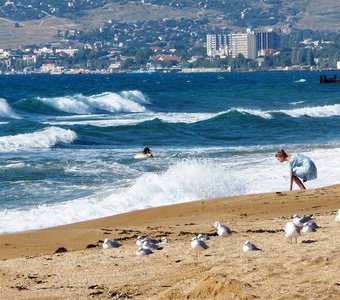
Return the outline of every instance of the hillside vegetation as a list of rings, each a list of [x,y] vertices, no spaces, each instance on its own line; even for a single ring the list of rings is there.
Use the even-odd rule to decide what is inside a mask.
[[[338,0],[324,0],[320,6],[320,1],[312,0],[308,1],[304,0],[262,0],[258,1],[242,0],[148,0],[141,1],[121,0],[117,1],[107,0],[31,0],[5,1],[1,0],[0,5],[0,48],[19,47],[29,44],[42,44],[52,42],[59,30],[63,31],[73,29],[87,32],[103,26],[109,20],[121,23],[127,23],[142,21],[154,21],[166,19],[179,19],[183,18],[208,21],[207,26],[211,30],[219,29],[242,30],[249,26],[256,28],[271,26],[281,27],[288,24],[300,29],[340,31],[340,4]]]

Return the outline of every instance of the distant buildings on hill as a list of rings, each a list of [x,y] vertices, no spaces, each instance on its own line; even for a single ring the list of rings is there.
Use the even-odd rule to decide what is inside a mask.
[[[255,59],[256,57],[265,55],[274,52],[280,48],[280,29],[275,30],[273,29],[254,31],[248,29],[246,33],[231,33],[207,34],[207,56],[212,57],[219,56],[224,57],[228,56],[235,58],[241,53],[246,59]]]

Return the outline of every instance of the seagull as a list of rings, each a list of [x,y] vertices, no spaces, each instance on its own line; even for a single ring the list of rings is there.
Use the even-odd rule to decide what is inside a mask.
[[[138,236],[136,240],[136,245],[139,247],[141,247],[144,241],[148,239],[147,238],[146,236]]]
[[[297,238],[300,234],[301,227],[295,225],[294,222],[287,222],[284,229],[285,233],[285,237],[290,241],[291,244],[293,238],[295,239],[295,243],[297,243]]]
[[[315,229],[319,228],[319,227],[315,221],[314,219],[313,219],[309,221],[304,224],[304,226],[307,225],[314,227]]]
[[[102,246],[103,246],[103,249],[116,248],[120,246],[121,246],[121,244],[114,240],[105,239]]]
[[[312,225],[315,224],[316,226],[316,223],[307,223],[309,222],[305,223],[303,227],[301,227],[301,233],[316,232],[316,228],[318,228]]]
[[[139,247],[137,251],[136,250],[136,255],[139,256],[152,254],[153,253],[151,249],[142,247]]]
[[[336,216],[335,220],[336,222],[340,222],[340,209],[339,209]]]
[[[256,245],[251,243],[250,241],[246,241],[242,249],[244,251],[242,252],[257,251],[262,249],[259,249]]]
[[[143,246],[152,249],[158,249],[161,247],[157,244],[163,244],[167,243],[167,239],[166,237],[162,237],[159,239],[153,239],[149,238],[146,236],[138,236],[136,240],[136,244],[138,247],[142,247]]]
[[[214,226],[217,230],[217,234],[220,236],[228,236],[232,234],[231,230],[227,227],[223,225],[218,221],[217,220],[214,224]]]
[[[310,221],[313,220],[312,217],[312,215],[306,215],[300,216],[295,214],[292,216],[292,220],[295,225],[299,227],[303,227],[303,226],[305,223]]]
[[[146,249],[154,250],[158,250],[162,249],[158,244],[153,242],[152,240],[146,239],[142,242],[142,247]]]
[[[167,238],[163,236],[162,236],[159,241],[160,244],[164,244],[168,242]]]
[[[191,245],[192,249],[196,250],[197,251],[203,251],[209,248],[209,247],[204,241],[197,238],[198,237],[193,237],[191,240]]]
[[[197,238],[202,241],[206,241],[210,239],[210,237],[206,234],[199,234],[198,233]]]

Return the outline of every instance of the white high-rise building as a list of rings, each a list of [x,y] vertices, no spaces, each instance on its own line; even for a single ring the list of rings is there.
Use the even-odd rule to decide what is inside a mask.
[[[207,55],[210,57],[228,55],[228,39],[227,34],[207,34]]]
[[[230,34],[231,54],[233,58],[235,58],[240,54],[242,54],[245,58],[250,59],[255,59],[256,57],[256,37],[254,33],[255,32],[248,32],[246,33],[232,33]]]

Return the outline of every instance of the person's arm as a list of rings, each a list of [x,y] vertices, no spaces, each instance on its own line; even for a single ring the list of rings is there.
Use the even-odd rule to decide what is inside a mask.
[[[294,170],[290,169],[290,191],[292,191],[293,185],[293,171]]]

